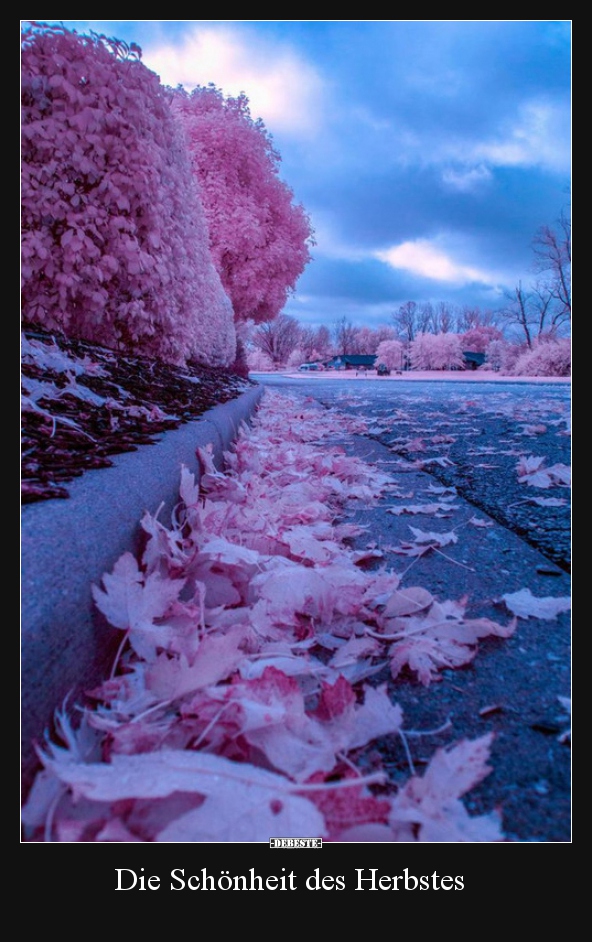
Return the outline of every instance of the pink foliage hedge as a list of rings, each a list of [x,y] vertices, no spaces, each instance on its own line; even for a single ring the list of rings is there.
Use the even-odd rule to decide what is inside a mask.
[[[30,23],[22,33],[22,319],[118,349],[128,349],[179,364],[191,358],[225,366],[234,359],[235,337],[231,304],[224,291],[209,252],[207,226],[182,132],[170,106],[170,94],[140,61],[138,48],[95,35],[85,36],[61,28]]]
[[[511,370],[513,375],[537,376],[571,376],[571,342],[569,338],[551,339],[539,339],[532,348],[526,351],[519,356]]]
[[[292,190],[280,179],[278,173],[280,158],[262,122],[251,118],[246,95],[225,98],[220,90],[212,86],[195,88],[190,94],[180,87],[175,92],[174,107],[185,129],[194,170],[198,179],[209,228],[211,253],[225,289],[231,299],[237,320],[269,321],[279,314],[310,258],[309,247],[313,240],[310,221],[301,205],[294,203]]]

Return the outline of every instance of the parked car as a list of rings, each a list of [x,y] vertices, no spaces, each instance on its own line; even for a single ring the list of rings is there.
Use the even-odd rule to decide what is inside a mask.
[[[304,363],[299,366],[299,371],[316,371],[322,368],[319,363]]]
[[[376,371],[378,376],[389,376],[391,372],[389,368],[383,363],[379,363],[377,367],[377,371]]]

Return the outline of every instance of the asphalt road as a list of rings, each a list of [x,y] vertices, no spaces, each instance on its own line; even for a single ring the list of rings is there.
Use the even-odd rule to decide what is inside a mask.
[[[553,481],[547,488],[520,481],[517,468],[522,458],[542,458],[542,469],[570,465],[570,384],[482,382],[355,379],[290,378],[279,374],[254,376],[262,384],[313,397],[322,403],[366,418],[369,423],[369,435],[389,447],[390,451],[432,475],[436,484],[454,487],[463,498],[535,547],[553,564],[570,573],[571,566],[571,516],[570,487]]]

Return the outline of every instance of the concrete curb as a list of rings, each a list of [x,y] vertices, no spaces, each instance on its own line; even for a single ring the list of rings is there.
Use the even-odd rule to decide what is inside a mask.
[[[154,513],[162,503],[161,519],[166,523],[177,500],[182,463],[200,478],[195,449],[212,445],[217,466],[222,467],[223,452],[230,449],[242,423],[249,421],[265,390],[260,385],[227,402],[208,411],[202,418],[164,434],[155,445],[142,447],[138,451],[114,456],[113,468],[90,471],[67,486],[71,498],[24,505],[21,520],[21,566],[22,592],[21,615],[21,723],[23,794],[30,786],[38,761],[32,742],[42,742],[45,729],[50,728],[55,710],[69,694],[73,702],[80,701],[82,693],[104,679],[122,635],[107,626],[92,600],[91,588],[124,552],[138,550],[141,532],[139,523],[145,511]]]

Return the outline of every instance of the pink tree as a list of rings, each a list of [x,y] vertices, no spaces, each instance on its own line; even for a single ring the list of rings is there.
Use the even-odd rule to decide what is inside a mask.
[[[464,333],[461,337],[462,347],[463,351],[485,353],[489,344],[493,341],[503,341],[503,335],[501,331],[494,326],[486,325],[477,325]]]
[[[276,368],[270,357],[260,349],[254,348],[247,352],[246,357],[249,370],[257,372],[265,372],[272,371]]]
[[[115,348],[129,349],[181,364],[191,357],[224,366],[232,362],[236,349],[231,307],[210,257],[205,219],[182,134],[170,108],[169,97],[156,75],[142,65],[139,48],[95,35],[83,36],[64,28],[32,23],[24,28],[22,44],[22,319]]]
[[[310,246],[313,242],[311,223],[302,206],[294,203],[292,190],[278,177],[280,156],[262,122],[251,117],[246,96],[242,94],[237,98],[225,97],[219,89],[210,86],[195,88],[190,94],[180,88],[175,91],[173,107],[184,128],[194,171],[199,183],[208,224],[212,256],[226,291],[231,299],[237,321],[251,319],[257,323],[271,320],[282,310],[301,273],[310,259]]]
[[[463,364],[462,346],[459,336],[455,334],[445,333],[434,335],[426,333],[419,333],[410,345],[410,358],[413,369],[420,370],[442,370],[462,368]]]
[[[376,351],[377,358],[376,365],[383,363],[389,369],[394,370],[398,370],[402,369],[403,364],[404,346],[402,342],[394,339],[390,340],[385,340],[380,343]]]
[[[506,358],[506,353],[508,345],[504,340],[494,339],[488,344],[485,352],[486,356],[485,364],[480,369],[492,370],[498,372],[504,369]]]

